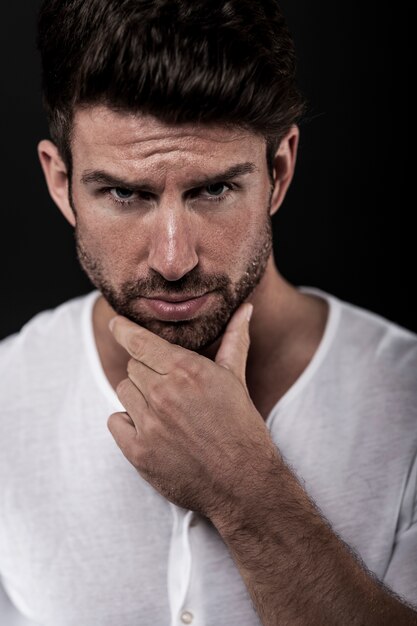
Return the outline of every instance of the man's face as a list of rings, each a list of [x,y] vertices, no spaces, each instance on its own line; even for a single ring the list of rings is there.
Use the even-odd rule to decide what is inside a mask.
[[[173,343],[199,352],[219,338],[233,313],[252,293],[264,274],[272,249],[272,233],[270,212],[271,184],[266,167],[265,140],[251,133],[219,127],[195,126],[169,126],[150,116],[117,113],[99,106],[76,111],[72,144],[73,166],[71,192],[71,205],[76,216],[75,235],[78,258],[87,275],[115,311]],[[163,319],[151,308],[147,299],[156,296],[182,296],[186,299],[211,291],[200,310],[179,320]],[[237,165],[236,175],[226,180],[224,173]]]

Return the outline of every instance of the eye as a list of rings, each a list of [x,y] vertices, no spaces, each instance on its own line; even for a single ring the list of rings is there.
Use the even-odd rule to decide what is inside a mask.
[[[113,188],[109,189],[110,193],[114,198],[116,201],[121,202],[129,202],[134,194],[134,192],[126,188],[125,188],[115,187],[117,188]]]
[[[217,196],[221,196],[224,192],[224,188],[227,187],[224,183],[217,183],[206,186],[205,188],[209,193],[209,195]]]
[[[211,202],[220,202],[227,199],[230,194],[236,187],[230,183],[226,183],[218,182],[206,186],[200,190],[200,197],[204,200]]]

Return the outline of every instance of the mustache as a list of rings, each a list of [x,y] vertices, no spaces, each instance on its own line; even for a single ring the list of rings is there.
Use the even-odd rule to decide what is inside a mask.
[[[125,282],[122,287],[122,293],[129,298],[151,298],[155,295],[161,293],[174,296],[178,294],[191,297],[194,295],[216,290],[221,291],[227,291],[231,284],[230,278],[225,274],[204,275],[199,270],[188,274],[177,280],[173,281],[165,280],[161,275],[156,273],[145,278],[140,278]]]

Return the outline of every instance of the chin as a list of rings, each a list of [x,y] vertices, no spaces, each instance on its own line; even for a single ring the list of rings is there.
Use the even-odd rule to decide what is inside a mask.
[[[152,332],[171,343],[192,351],[197,352],[205,351],[219,342],[221,338],[219,330],[213,324],[206,320],[197,319],[172,322],[164,322],[156,319],[147,321],[147,323],[142,325]]]

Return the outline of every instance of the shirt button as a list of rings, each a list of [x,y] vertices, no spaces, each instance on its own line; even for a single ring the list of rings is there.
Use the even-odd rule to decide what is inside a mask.
[[[187,611],[183,611],[181,614],[181,621],[185,624],[191,624],[193,620],[193,615],[191,612]]]

